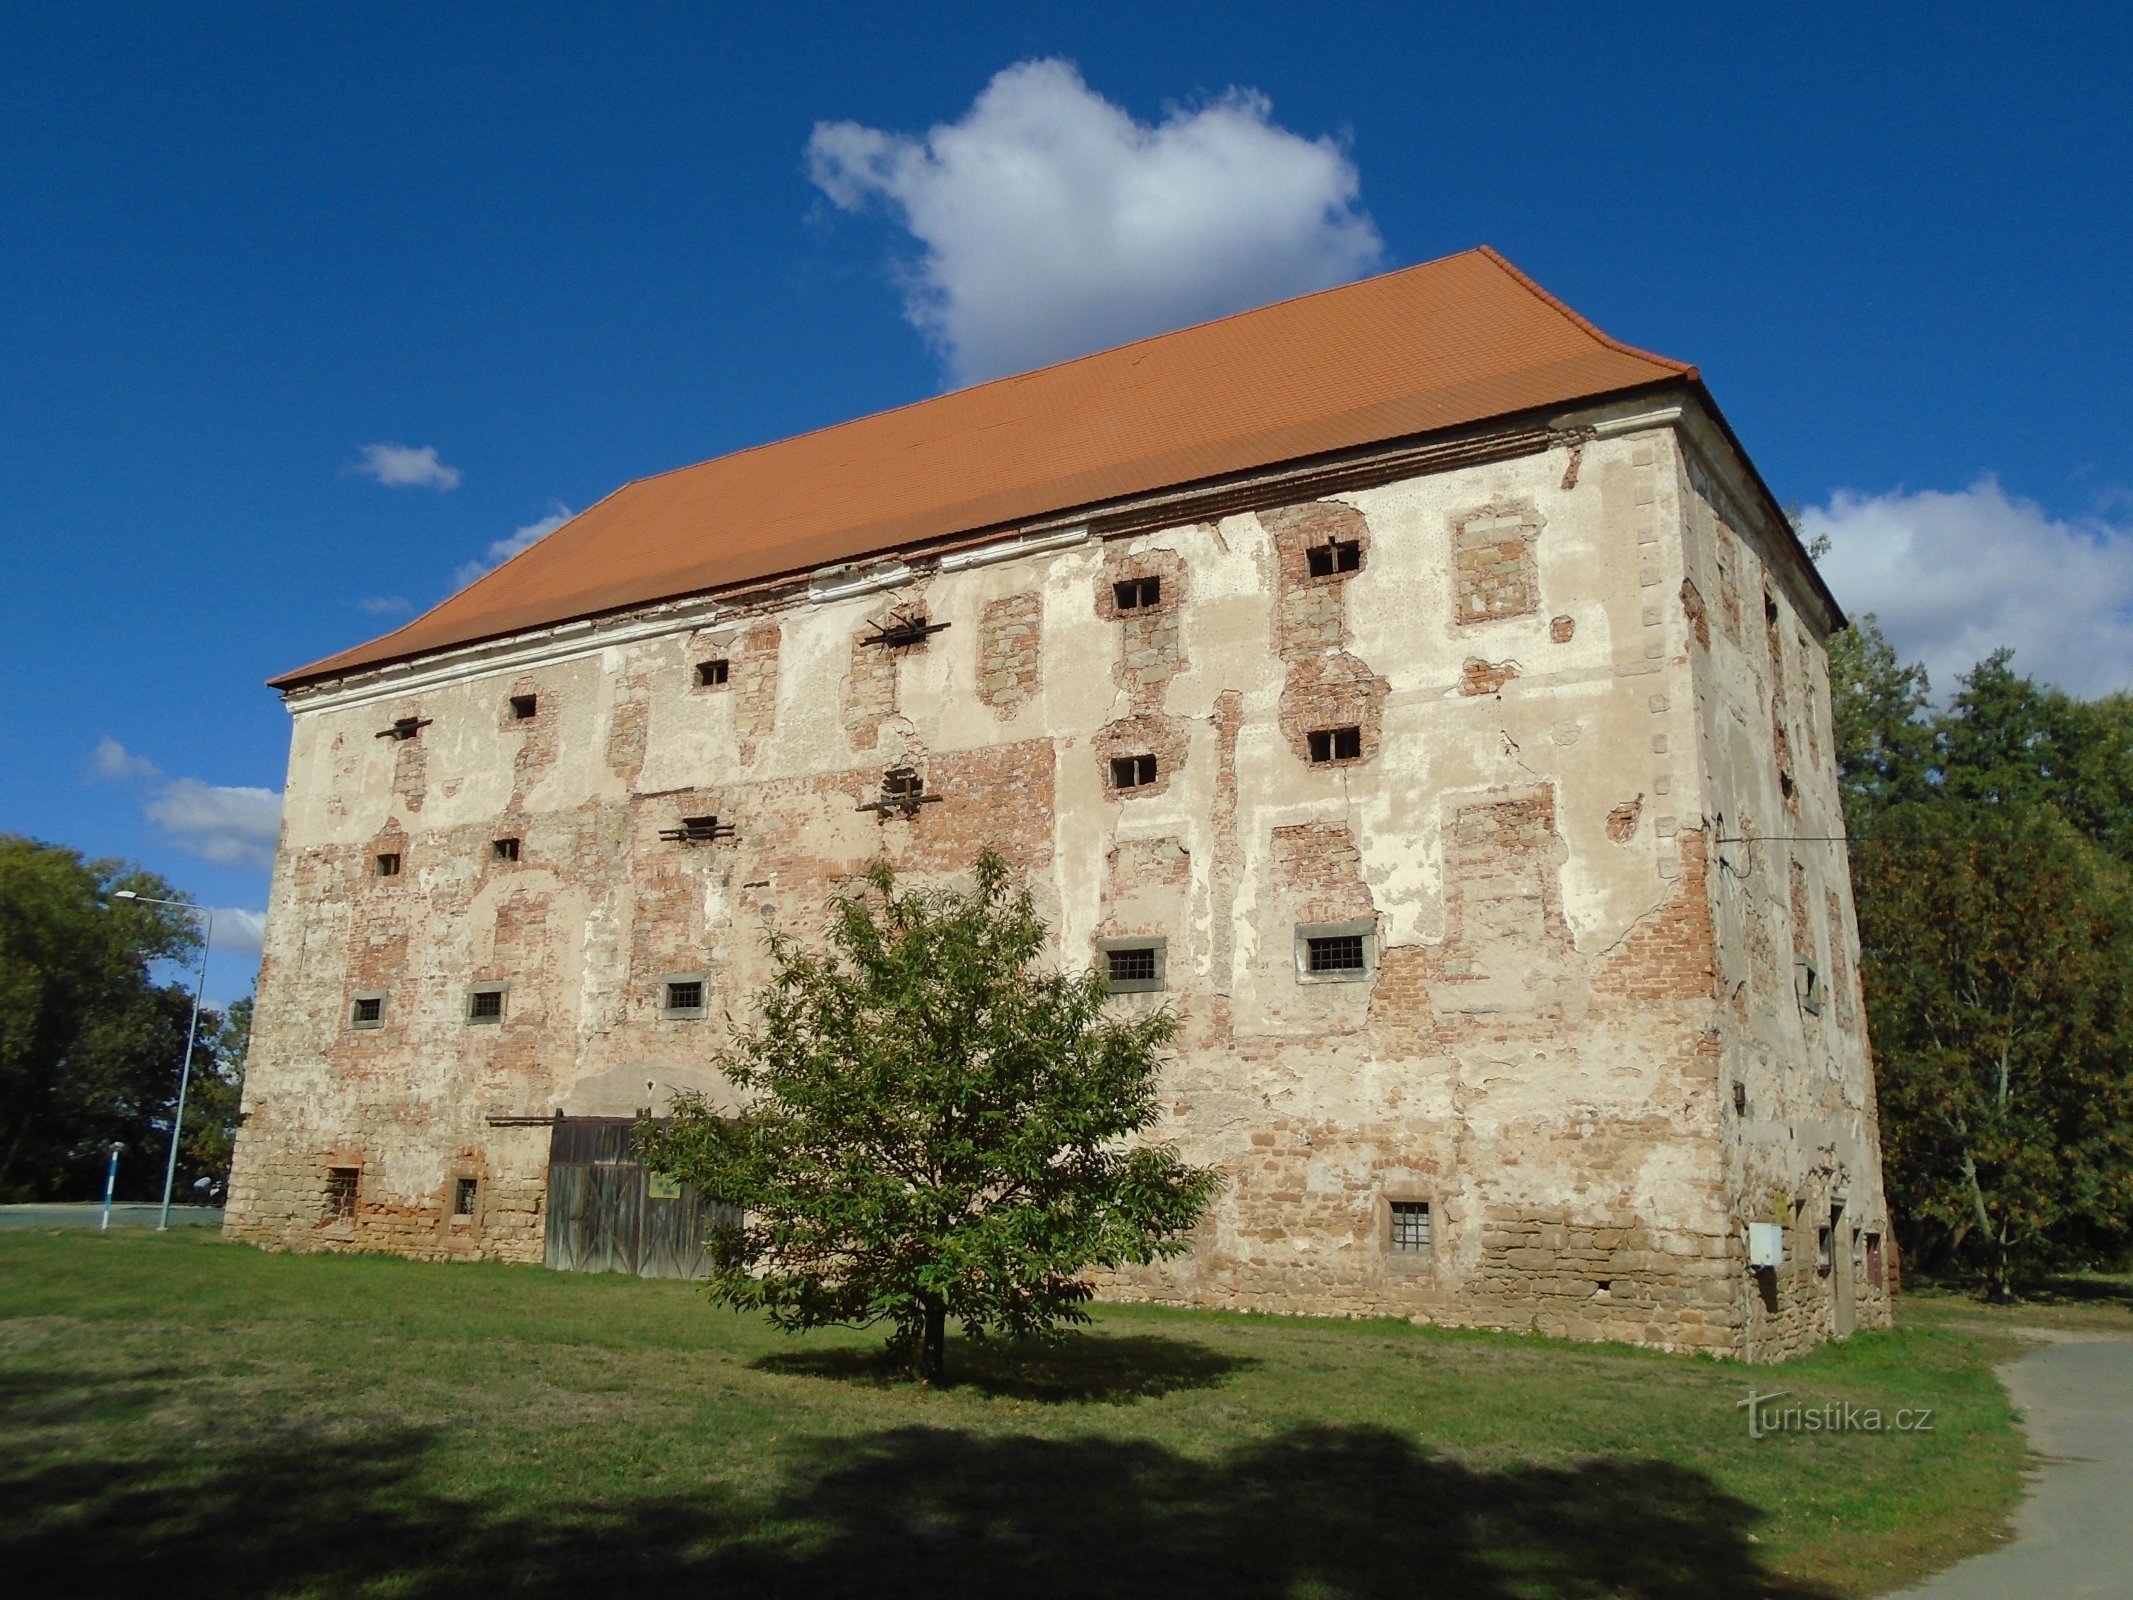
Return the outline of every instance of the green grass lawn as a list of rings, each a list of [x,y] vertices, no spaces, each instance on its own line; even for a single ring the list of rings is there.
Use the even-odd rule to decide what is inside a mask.
[[[2023,1446],[1989,1366],[2004,1342],[1938,1317],[1752,1376],[1800,1401],[1935,1409],[1931,1433],[1747,1435],[1747,1369],[1694,1357],[1374,1324],[1106,1308],[1092,1330],[1052,1352],[950,1347],[952,1389],[932,1393],[886,1378],[870,1333],[788,1339],[680,1284],[368,1257],[272,1256],[196,1235],[0,1235],[0,1587],[23,1596],[730,1596],[1537,1596],[1744,1597],[1872,1594],[1990,1543],[2018,1495]]]

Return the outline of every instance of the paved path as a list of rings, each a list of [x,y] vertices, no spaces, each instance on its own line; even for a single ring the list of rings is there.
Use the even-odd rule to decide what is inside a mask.
[[[0,1228],[24,1228],[97,1229],[102,1213],[101,1202],[76,1203],[15,1205],[0,1206]],[[117,1203],[113,1206],[110,1227],[155,1227],[160,1209],[157,1203]],[[173,1204],[170,1215],[170,1226],[210,1226],[219,1228],[223,1218],[222,1208]]]
[[[2055,1332],[2035,1335],[2050,1341],[2001,1370],[2014,1401],[2022,1413],[2032,1449],[2047,1458],[2017,1516],[2014,1539],[2001,1549],[1973,1558],[1904,1595],[1901,1600],[2052,1600],[2058,1597],[2133,1597],[2133,1338]]]

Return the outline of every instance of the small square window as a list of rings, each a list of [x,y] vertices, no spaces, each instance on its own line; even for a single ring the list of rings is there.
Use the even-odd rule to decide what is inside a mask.
[[[478,1178],[461,1176],[455,1180],[453,1206],[453,1216],[470,1219],[475,1215],[478,1196]]]
[[[505,1013],[505,988],[500,985],[478,987],[469,993],[467,1019],[469,1023],[484,1024],[500,1023]]]
[[[360,1180],[360,1169],[355,1167],[328,1167],[326,1175],[326,1186],[324,1200],[324,1215],[327,1220],[338,1222],[353,1222],[356,1213]]]
[[[1121,581],[1114,584],[1114,598],[1116,609],[1121,612],[1152,609],[1161,603],[1161,580],[1159,576],[1151,575]]]
[[[351,1029],[374,1029],[382,1026],[384,1018],[385,998],[383,994],[360,994],[352,997],[350,1021]]]
[[[700,977],[663,979],[661,1015],[668,1018],[688,1018],[701,1017],[705,1012],[705,982]]]
[[[1102,940],[1098,945],[1108,990],[1113,993],[1154,992],[1166,988],[1166,940],[1139,938]]]
[[[1312,764],[1321,764],[1360,759],[1362,752],[1360,726],[1351,726],[1313,731],[1307,736]]]
[[[530,720],[536,716],[538,709],[538,697],[532,694],[510,696],[510,709],[515,720]]]
[[[1428,1201],[1396,1201],[1389,1202],[1390,1224],[1390,1250],[1398,1255],[1420,1255],[1430,1253],[1433,1244],[1431,1209]]]
[[[1834,1230],[1830,1227],[1822,1227],[1817,1229],[1817,1272],[1826,1276],[1833,1271],[1833,1256]]]
[[[1295,929],[1294,965],[1299,981],[1306,983],[1366,980],[1376,965],[1376,924],[1373,918],[1349,922],[1301,925]]]
[[[1306,551],[1308,573],[1315,578],[1357,571],[1361,564],[1360,542],[1352,540],[1333,540],[1325,545],[1311,547]]]
[[[385,852],[377,855],[375,859],[375,874],[380,877],[394,877],[400,875],[402,868],[402,855],[397,852]]]
[[[502,837],[492,841],[492,859],[501,862],[517,862],[520,857],[520,840],[516,837]]]
[[[698,662],[696,668],[698,686],[717,687],[729,684],[730,662],[726,657]]]
[[[1157,778],[1157,759],[1152,753],[1111,759],[1110,764],[1113,788],[1126,789],[1151,785]]]
[[[1312,973],[1359,973],[1366,969],[1362,936],[1356,935],[1338,935],[1307,939],[1307,970]]]

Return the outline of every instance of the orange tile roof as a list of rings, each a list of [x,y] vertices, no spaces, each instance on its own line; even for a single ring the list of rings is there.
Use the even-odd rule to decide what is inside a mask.
[[[569,620],[735,586],[1130,496],[1695,375],[1695,368],[1613,341],[1485,247],[956,392],[628,484],[440,605],[390,634],[272,680],[279,688]]]

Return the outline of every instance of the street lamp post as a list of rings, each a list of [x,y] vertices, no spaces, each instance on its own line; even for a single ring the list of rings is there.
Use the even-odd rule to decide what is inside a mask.
[[[174,1117],[157,1231],[167,1231],[184,1114],[212,932],[212,911],[188,903],[142,896],[131,890],[117,890],[113,897],[137,903],[168,906],[200,915],[204,921],[200,965],[196,980],[186,1046],[181,1066],[181,1084]]]

